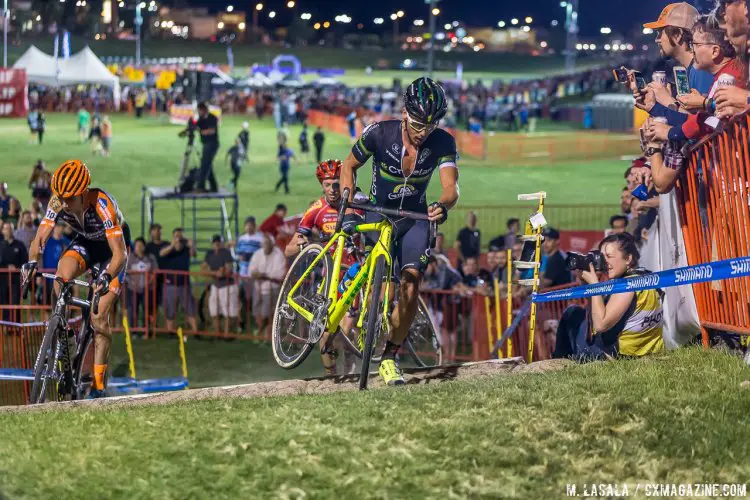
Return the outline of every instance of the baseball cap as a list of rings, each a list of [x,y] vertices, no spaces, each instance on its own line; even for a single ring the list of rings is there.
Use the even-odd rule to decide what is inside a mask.
[[[699,17],[699,13],[697,9],[691,5],[685,2],[668,4],[662,11],[657,21],[644,24],[643,28],[659,29],[670,26],[691,30],[695,24]]]
[[[560,235],[559,231],[553,228],[549,227],[544,229],[543,234],[546,238],[554,240],[556,240],[560,239]]]

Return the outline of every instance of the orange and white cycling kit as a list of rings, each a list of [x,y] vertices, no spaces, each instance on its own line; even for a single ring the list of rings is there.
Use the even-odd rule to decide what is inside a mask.
[[[130,246],[130,238],[129,229],[115,199],[111,195],[100,189],[92,188],[88,192],[84,201],[85,205],[82,218],[62,210],[62,204],[57,197],[52,197],[40,226],[54,227],[58,220],[68,224],[76,234],[68,248],[63,252],[62,257],[73,257],[78,261],[81,269],[89,269],[96,264],[106,265],[112,259],[112,252],[108,240],[117,239],[122,239],[126,248]],[[125,274],[125,265],[123,270],[118,276],[113,278],[109,288],[117,294]]]

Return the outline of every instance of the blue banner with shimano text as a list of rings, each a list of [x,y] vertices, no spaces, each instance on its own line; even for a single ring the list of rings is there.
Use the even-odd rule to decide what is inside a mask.
[[[632,292],[650,289],[662,288],[750,276],[750,257],[743,257],[732,259],[685,267],[637,276],[588,285],[584,285],[564,290],[534,294],[533,301],[538,303],[603,295]]]

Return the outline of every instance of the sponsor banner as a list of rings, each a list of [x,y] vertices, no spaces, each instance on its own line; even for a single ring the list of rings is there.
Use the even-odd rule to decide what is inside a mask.
[[[25,70],[21,69],[0,69],[0,117],[25,117],[28,113],[28,95],[27,76]]]
[[[598,295],[607,295],[659,288],[667,288],[677,286],[750,276],[750,257],[738,258],[685,267],[638,276],[589,285],[584,285],[570,289],[539,294],[534,294],[533,300],[537,303],[588,297]]]
[[[191,118],[197,117],[197,109],[190,104],[185,104],[181,105],[170,105],[170,123],[183,126],[187,125]],[[221,109],[218,107],[213,105],[209,105],[209,112],[215,115],[220,121],[221,117]]]

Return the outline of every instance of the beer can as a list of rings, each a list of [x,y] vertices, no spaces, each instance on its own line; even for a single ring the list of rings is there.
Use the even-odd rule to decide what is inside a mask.
[[[726,87],[731,87],[735,85],[736,80],[734,76],[729,74],[721,74],[717,80],[717,88]]]
[[[655,71],[652,75],[652,81],[662,86],[666,86],[666,72],[662,71]]]

